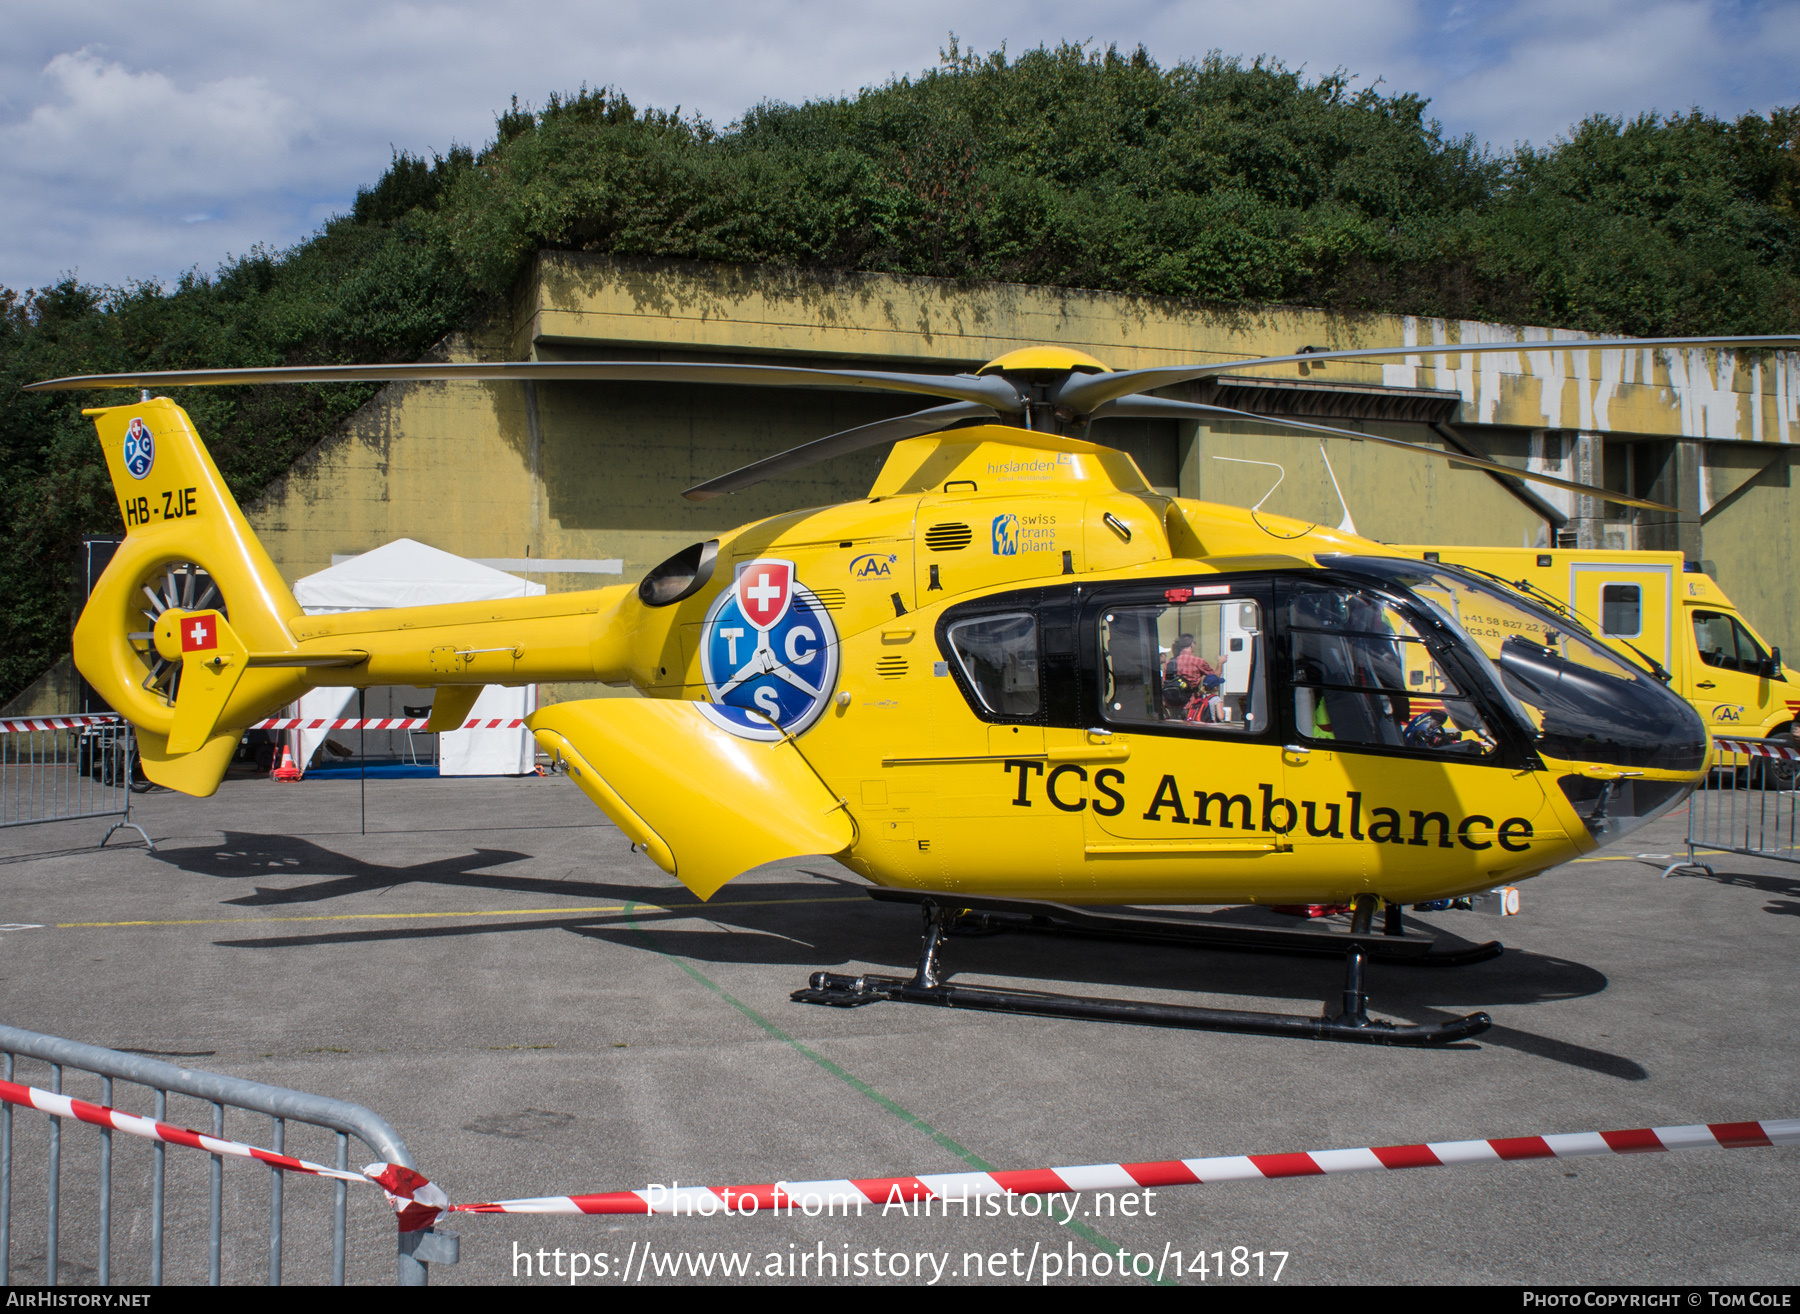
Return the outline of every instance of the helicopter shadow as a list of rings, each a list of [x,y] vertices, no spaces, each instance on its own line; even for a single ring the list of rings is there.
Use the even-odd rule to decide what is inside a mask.
[[[371,864],[295,837],[230,832],[220,845],[170,851],[162,857],[186,871],[233,880],[291,874],[324,878],[292,888],[263,887],[228,904],[261,907],[312,903],[411,883],[594,899],[639,907],[433,926],[384,927],[217,940],[220,947],[277,950],[560,931],[637,952],[657,952],[705,963],[795,968],[797,985],[810,970],[864,963],[909,976],[915,966],[920,922],[915,908],[861,898],[865,886],[854,880],[805,870],[735,887],[739,896],[701,904],[678,885],[511,877],[484,870],[531,856],[508,850],[485,850],[408,865]],[[953,976],[998,977],[1100,991],[1187,990],[1220,995],[1289,1000],[1306,1013],[1335,1004],[1344,980],[1342,962],[1067,935],[1007,932],[989,936],[954,936],[945,944],[945,967]],[[1371,966],[1372,1003],[1379,1013],[1422,1025],[1444,1021],[1445,973],[1454,972],[1454,995],[1478,1005],[1524,1006],[1592,995],[1607,988],[1605,974],[1579,963],[1516,949],[1498,959],[1451,970]],[[1649,1073],[1632,1060],[1514,1028],[1496,1026],[1482,1041],[1626,1080],[1643,1080]],[[1192,915],[1194,921],[1251,919],[1254,909]],[[1452,948],[1469,943],[1439,930],[1439,939]]]
[[[952,936],[945,944],[943,966],[953,980],[960,975],[1032,980],[1053,988],[1079,985],[1105,990],[1195,990],[1213,994],[1291,1000],[1308,1014],[1321,1005],[1329,1012],[1341,995],[1344,969],[1341,961],[1027,932],[1007,932],[979,937]],[[646,922],[634,927],[595,923],[571,928],[577,934],[628,947],[635,945],[702,962],[813,967],[854,962],[880,964],[908,976],[915,966],[917,913],[871,902],[862,911],[880,911],[880,922],[839,911],[807,918],[808,927],[770,925],[778,909],[747,909],[732,921],[765,934],[751,936]],[[1608,988],[1607,976],[1586,964],[1516,949],[1495,960],[1453,969],[1370,966],[1375,1011],[1423,1026],[1449,1021],[1457,1015],[1443,1008],[1447,972],[1456,972],[1454,995],[1477,1005],[1526,1006],[1590,996]],[[1649,1071],[1632,1059],[1513,1027],[1495,1026],[1480,1041],[1627,1081],[1646,1080]],[[1440,934],[1454,948],[1458,937]]]
[[[586,881],[503,876],[485,870],[525,860],[534,855],[512,850],[477,848],[466,854],[403,865],[380,864],[345,855],[301,837],[226,831],[220,844],[159,851],[155,857],[185,872],[229,881],[273,877],[322,877],[307,884],[286,887],[256,886],[253,893],[223,901],[230,906],[258,907],[316,903],[361,893],[420,883],[519,893],[568,895],[573,890],[586,889]]]
[[[831,913],[820,908],[880,911],[860,894],[862,886],[853,882],[835,882],[825,891],[815,882],[773,880],[742,888],[745,899],[720,899],[705,905],[679,886],[582,881],[577,888],[583,897],[620,906],[616,908],[545,912],[509,917],[502,909],[478,923],[462,922],[438,926],[376,928],[217,940],[222,947],[273,949],[504,935],[559,929],[612,940],[641,952],[647,947],[644,932],[653,926],[666,936],[669,924],[703,917],[712,927],[698,936],[731,937],[735,943],[730,954],[693,955],[708,960],[774,965],[810,963],[826,950],[803,937],[811,914],[829,920]],[[873,953],[888,936],[879,925],[853,947]],[[547,892],[569,896],[573,882],[549,882]]]

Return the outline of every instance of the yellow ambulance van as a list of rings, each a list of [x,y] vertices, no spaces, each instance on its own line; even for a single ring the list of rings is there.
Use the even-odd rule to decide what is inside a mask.
[[[1748,737],[1795,736],[1795,722],[1800,719],[1800,687],[1783,667],[1780,649],[1758,636],[1715,580],[1686,566],[1677,552],[1421,546],[1397,546],[1394,551],[1488,573],[1527,593],[1572,611],[1582,623],[1625,653],[1654,661],[1669,675],[1669,684],[1695,707],[1713,733]]]

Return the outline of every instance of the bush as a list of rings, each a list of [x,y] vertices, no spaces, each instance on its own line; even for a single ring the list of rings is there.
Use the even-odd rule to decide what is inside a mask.
[[[1470,138],[1446,139],[1419,96],[1353,88],[1342,72],[1310,83],[1275,61],[1208,58],[1162,70],[1141,48],[1131,56],[1071,45],[977,58],[952,44],[937,70],[839,100],[757,106],[723,133],[677,114],[639,113],[617,92],[581,93],[534,115],[515,106],[494,143],[448,183],[432,223],[479,289],[505,290],[534,251],[545,248],[1085,287],[1225,303],[1296,303],[1350,311],[1442,315],[1641,334],[1781,332],[1794,328],[1800,281],[1800,109],[1724,122],[1701,114],[1584,121],[1551,147],[1497,156]]]

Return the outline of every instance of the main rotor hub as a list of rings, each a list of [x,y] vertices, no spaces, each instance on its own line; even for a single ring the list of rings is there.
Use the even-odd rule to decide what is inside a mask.
[[[1033,346],[1012,351],[990,362],[977,371],[977,375],[1033,373],[1042,372],[1066,375],[1072,373],[1095,374],[1112,372],[1109,367],[1090,355],[1070,348],[1055,346]]]

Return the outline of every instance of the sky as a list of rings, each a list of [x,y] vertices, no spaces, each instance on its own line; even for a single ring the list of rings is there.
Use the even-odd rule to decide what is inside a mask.
[[[1542,146],[1588,115],[1703,109],[1723,117],[1800,103],[1800,0],[1120,0],[1100,6],[1057,0],[989,0],[979,7],[947,0],[658,0],[654,4],[535,0],[530,5],[386,0],[297,0],[259,6],[221,0],[61,0],[53,5],[6,0],[0,58],[0,286],[44,287],[68,275],[103,285],[173,278],[264,246],[280,249],[304,239],[381,175],[395,149],[423,155],[486,142],[512,97],[540,106],[550,91],[613,84],[637,104],[697,112],[723,128],[756,102],[836,97],[935,66],[951,32],[977,53],[1079,40],[1147,50],[1164,67],[1206,55],[1273,56],[1316,77],[1343,68],[1359,85],[1424,94],[1449,135],[1470,134],[1502,150],[1524,140]]]

